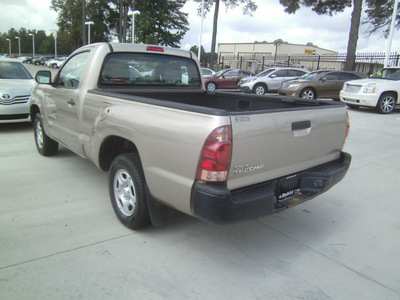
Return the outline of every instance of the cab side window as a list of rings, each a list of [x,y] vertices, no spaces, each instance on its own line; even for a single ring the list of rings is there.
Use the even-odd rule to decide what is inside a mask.
[[[323,78],[324,78],[328,81],[340,80],[339,79],[339,72],[330,72],[332,73],[328,73],[323,76]]]
[[[88,57],[89,52],[84,52],[76,55],[67,61],[64,65],[60,73],[57,83],[57,85],[69,88],[74,88],[74,89],[78,88],[81,77]]]

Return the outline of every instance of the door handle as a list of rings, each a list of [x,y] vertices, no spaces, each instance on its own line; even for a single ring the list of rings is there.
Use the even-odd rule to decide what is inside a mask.
[[[75,101],[72,99],[71,99],[67,102],[70,106],[74,106],[75,105]]]

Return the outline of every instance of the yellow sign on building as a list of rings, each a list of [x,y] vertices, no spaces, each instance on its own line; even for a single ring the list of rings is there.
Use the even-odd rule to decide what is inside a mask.
[[[305,54],[310,55],[315,55],[316,53],[316,51],[312,49],[305,49],[304,52]]]

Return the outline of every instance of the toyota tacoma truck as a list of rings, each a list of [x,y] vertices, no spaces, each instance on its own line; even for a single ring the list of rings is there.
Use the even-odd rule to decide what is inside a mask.
[[[56,155],[60,143],[82,157],[89,159],[100,169],[109,172],[109,192],[112,206],[119,220],[126,226],[133,229],[170,222],[176,210],[212,223],[223,223],[256,218],[280,211],[314,197],[328,190],[346,175],[352,156],[342,151],[349,129],[347,110],[345,104],[325,101],[314,101],[276,96],[247,95],[239,93],[206,91],[196,56],[191,52],[172,48],[138,44],[97,43],[85,46],[72,53],[53,79],[49,71],[38,71],[35,77],[38,84],[32,95],[31,116],[34,123],[34,135],[38,152],[45,156]]]

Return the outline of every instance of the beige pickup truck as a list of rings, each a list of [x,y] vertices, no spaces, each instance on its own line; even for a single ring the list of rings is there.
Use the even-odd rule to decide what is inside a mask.
[[[113,208],[120,221],[129,228],[136,229],[152,224],[159,225],[169,222],[175,210],[215,223],[223,223],[260,217],[277,212],[312,198],[328,190],[346,175],[352,156],[342,151],[350,127],[345,104],[331,101],[312,101],[276,96],[263,96],[234,93],[205,91],[199,64],[194,54],[184,50],[147,45],[98,43],[85,46],[73,52],[53,79],[49,71],[39,71],[36,75],[37,86],[32,93],[31,117],[34,123],[34,134],[38,152],[45,156],[56,155],[60,143],[79,155],[92,161],[99,169],[109,172],[109,192]]]

